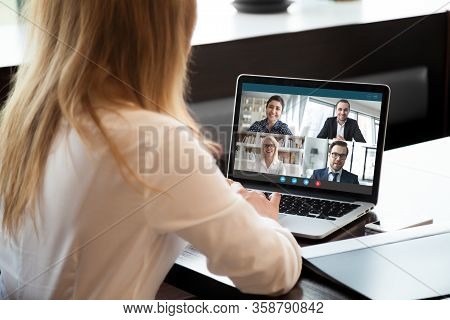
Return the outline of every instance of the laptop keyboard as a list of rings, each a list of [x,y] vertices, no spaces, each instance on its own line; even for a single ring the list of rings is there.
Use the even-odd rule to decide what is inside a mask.
[[[281,195],[280,212],[287,214],[290,214],[314,218],[331,220],[335,220],[351,212],[360,205],[349,203],[319,199],[285,195]]]

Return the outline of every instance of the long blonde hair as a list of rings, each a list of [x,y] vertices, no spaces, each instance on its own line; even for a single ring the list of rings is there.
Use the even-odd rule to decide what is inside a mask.
[[[75,0],[32,0],[25,8],[30,25],[31,50],[15,76],[13,89],[1,114],[0,135],[0,196],[3,206],[3,230],[12,235],[16,233],[26,212],[32,212],[41,183],[50,147],[62,119],[66,120],[86,142],[87,137],[79,120],[80,114],[88,115],[95,124],[120,166],[123,173],[128,172],[136,177],[103,127],[93,102],[93,94],[102,95],[102,86],[112,79],[132,95],[131,100],[141,108],[171,115],[189,127],[198,138],[202,135],[187,109],[184,97],[191,38],[196,18],[196,0]],[[124,102],[124,97],[104,94],[103,99],[110,102]],[[218,153],[218,144],[209,143],[209,147],[212,152]]]

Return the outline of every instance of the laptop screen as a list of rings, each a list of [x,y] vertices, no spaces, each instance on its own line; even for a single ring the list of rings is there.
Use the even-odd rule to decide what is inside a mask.
[[[229,176],[244,183],[279,187],[281,192],[308,190],[314,192],[328,191],[336,193],[344,193],[377,196],[379,170],[384,143],[389,88],[382,85],[365,84],[243,75],[238,78],[236,95],[232,142],[230,151]]]

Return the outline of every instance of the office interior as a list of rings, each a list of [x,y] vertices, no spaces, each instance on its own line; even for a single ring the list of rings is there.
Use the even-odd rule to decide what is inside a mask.
[[[273,15],[244,14],[237,12],[227,0],[198,0],[199,21],[194,35],[189,76],[189,94],[187,98],[192,113],[208,133],[222,144],[224,152],[217,164],[225,174],[228,163],[236,79],[241,74],[256,74],[300,78],[352,81],[387,84],[392,88],[385,145],[385,151],[393,150],[449,136],[450,106],[450,8],[443,6],[444,1],[401,1],[397,5],[385,0],[379,1],[367,0],[333,1],[296,0],[286,12]],[[9,83],[21,61],[23,36],[17,17],[8,7],[17,8],[22,1],[3,0],[8,6],[0,6],[0,101],[3,105],[10,88]],[[157,297],[165,299],[208,298],[252,298],[188,270],[174,267],[169,274]],[[364,297],[320,277],[305,269],[298,285],[284,299],[359,299]],[[363,129],[371,144],[376,144],[377,119],[370,106],[360,104],[350,116],[368,124]],[[371,182],[374,151],[366,147],[363,158],[348,162],[347,166],[358,166],[358,175],[362,181]],[[346,228],[355,236],[365,236],[364,225],[376,219],[375,215],[368,215]],[[333,101],[314,97],[302,101],[304,109],[314,103],[330,108],[324,117],[333,115]],[[286,121],[300,115],[289,111],[289,103],[295,103],[287,98],[288,104],[281,120]],[[322,241],[342,240],[349,236],[347,232],[339,232]],[[306,136],[300,120],[299,126],[291,128],[300,136]],[[306,246],[318,243],[311,240],[299,239],[299,243]],[[324,148],[316,147],[303,156],[311,156]],[[220,29],[217,24],[222,18],[224,23]],[[383,13],[388,8],[396,13]],[[309,128],[311,137],[316,128]],[[258,108],[259,117],[264,113]],[[405,6],[411,6],[410,10],[404,10]],[[256,94],[252,98],[262,98]]]

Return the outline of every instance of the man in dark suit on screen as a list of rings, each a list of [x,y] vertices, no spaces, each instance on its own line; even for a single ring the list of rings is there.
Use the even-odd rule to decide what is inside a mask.
[[[359,184],[358,176],[347,171],[343,169],[344,164],[348,154],[348,148],[346,142],[337,140],[332,143],[329,148],[328,159],[329,167],[321,169],[314,170],[312,175],[310,179],[339,182],[346,183],[355,184]]]
[[[323,127],[317,136],[317,138],[332,139],[343,141],[352,141],[353,138],[357,142],[366,142],[363,136],[356,120],[349,118],[348,117],[350,110],[350,104],[347,100],[341,99],[336,104],[336,116],[328,118],[325,122]]]

